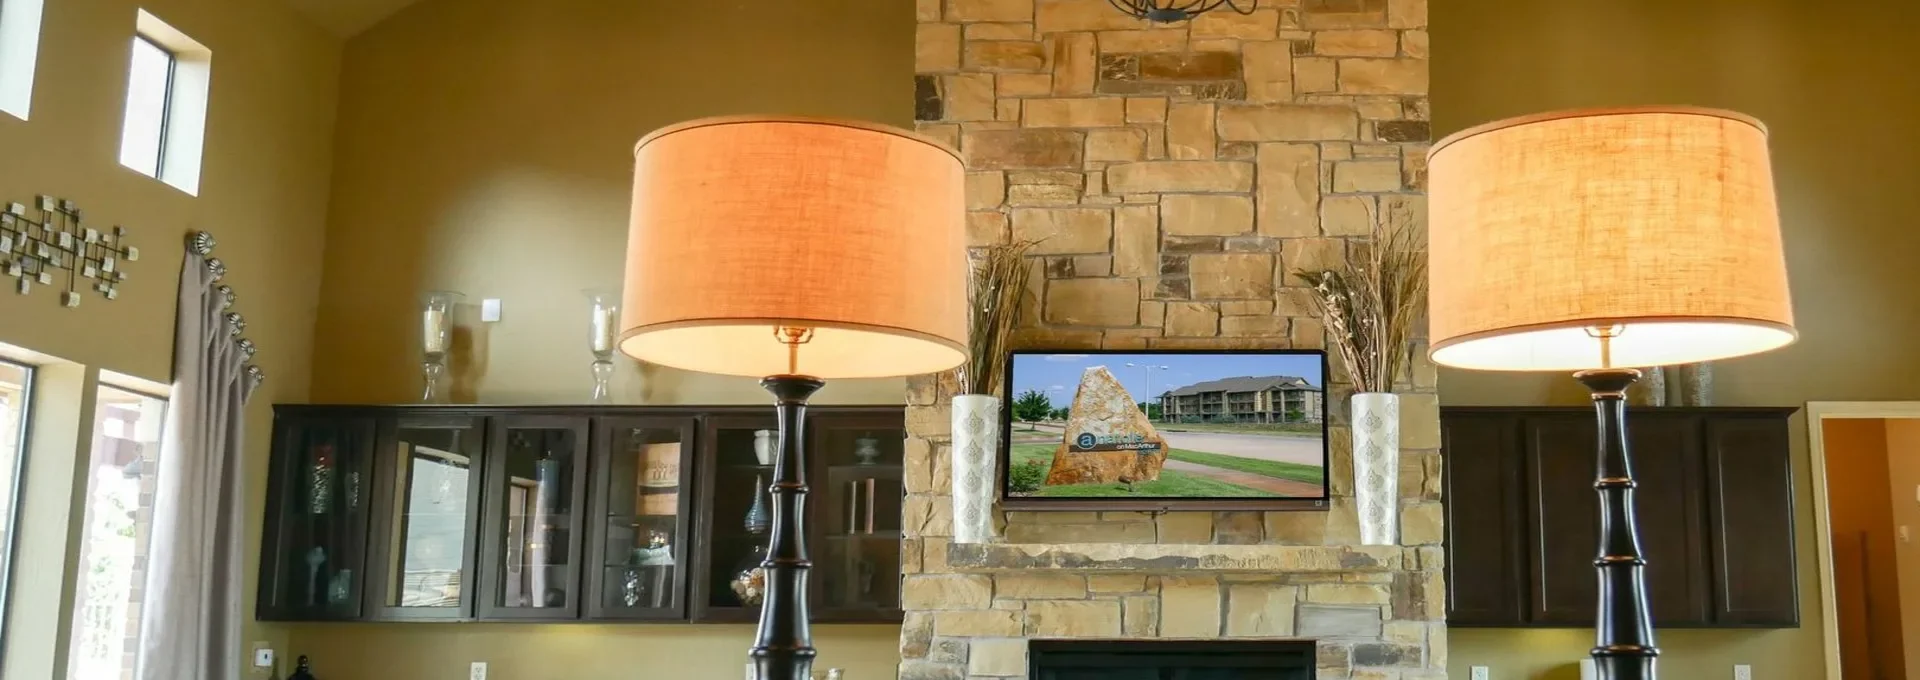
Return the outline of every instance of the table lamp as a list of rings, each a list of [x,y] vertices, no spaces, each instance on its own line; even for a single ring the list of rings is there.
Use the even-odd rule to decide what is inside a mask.
[[[803,420],[806,400],[829,379],[901,376],[944,371],[964,361],[967,337],[962,163],[952,151],[905,131],[864,123],[792,118],[719,118],[686,122],[650,133],[637,144],[619,348],[639,360],[698,372],[759,377],[778,405],[779,449],[771,488],[773,524],[764,569],[768,579],[752,659],[760,680],[808,680],[814,655],[809,625],[808,562],[803,525],[806,493]]]
[[[1796,340],[1764,126],[1750,117],[1725,111],[1668,107],[1569,111],[1505,120],[1465,130],[1436,143],[1429,156],[1430,323],[1431,359],[1441,365],[1481,370],[1569,371],[1590,390],[1599,424],[1597,479],[1602,534],[1596,564],[1599,591],[1594,660],[1602,680],[1655,679],[1655,647],[1634,510],[1634,484],[1625,428],[1624,392],[1647,367],[1722,359],[1777,349]]]

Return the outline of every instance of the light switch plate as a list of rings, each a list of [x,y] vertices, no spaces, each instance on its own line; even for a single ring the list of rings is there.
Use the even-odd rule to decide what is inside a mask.
[[[1734,665],[1733,676],[1734,680],[1752,680],[1752,673],[1750,665]]]
[[[273,667],[274,661],[274,650],[270,649],[254,649],[253,665],[257,668],[269,668]]]
[[[487,674],[487,662],[472,662],[470,669],[470,680],[486,680]]]
[[[502,315],[502,300],[497,298],[488,298],[482,300],[481,313],[481,321],[487,323],[500,322]]]
[[[1489,680],[1489,667],[1485,666],[1473,666],[1471,669],[1471,680]]]

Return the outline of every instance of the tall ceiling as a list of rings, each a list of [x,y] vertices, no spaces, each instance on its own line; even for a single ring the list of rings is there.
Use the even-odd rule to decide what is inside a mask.
[[[352,37],[418,0],[288,0],[296,9],[322,26],[343,37]]]

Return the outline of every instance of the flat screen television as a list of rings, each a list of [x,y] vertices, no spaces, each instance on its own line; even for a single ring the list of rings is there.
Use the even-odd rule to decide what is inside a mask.
[[[1041,510],[1321,509],[1329,500],[1327,431],[1326,352],[1311,350],[1186,350],[1072,351],[1020,350],[1010,353],[1002,420],[1001,497],[1003,507]]]

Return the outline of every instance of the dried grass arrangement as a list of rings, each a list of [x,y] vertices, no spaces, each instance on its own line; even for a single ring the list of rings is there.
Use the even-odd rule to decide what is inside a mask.
[[[1425,310],[1428,281],[1426,253],[1421,235],[1407,226],[1377,227],[1370,241],[1351,244],[1344,266],[1338,269],[1295,272],[1312,285],[1313,295],[1333,342],[1349,372],[1356,392],[1392,392],[1394,382],[1411,364],[1416,328]]]
[[[1036,241],[1017,241],[977,248],[971,255],[969,290],[969,357],[957,372],[961,393],[999,396],[1004,378],[1011,334],[1027,302],[1026,292],[1031,270],[1025,256],[1036,245]]]

